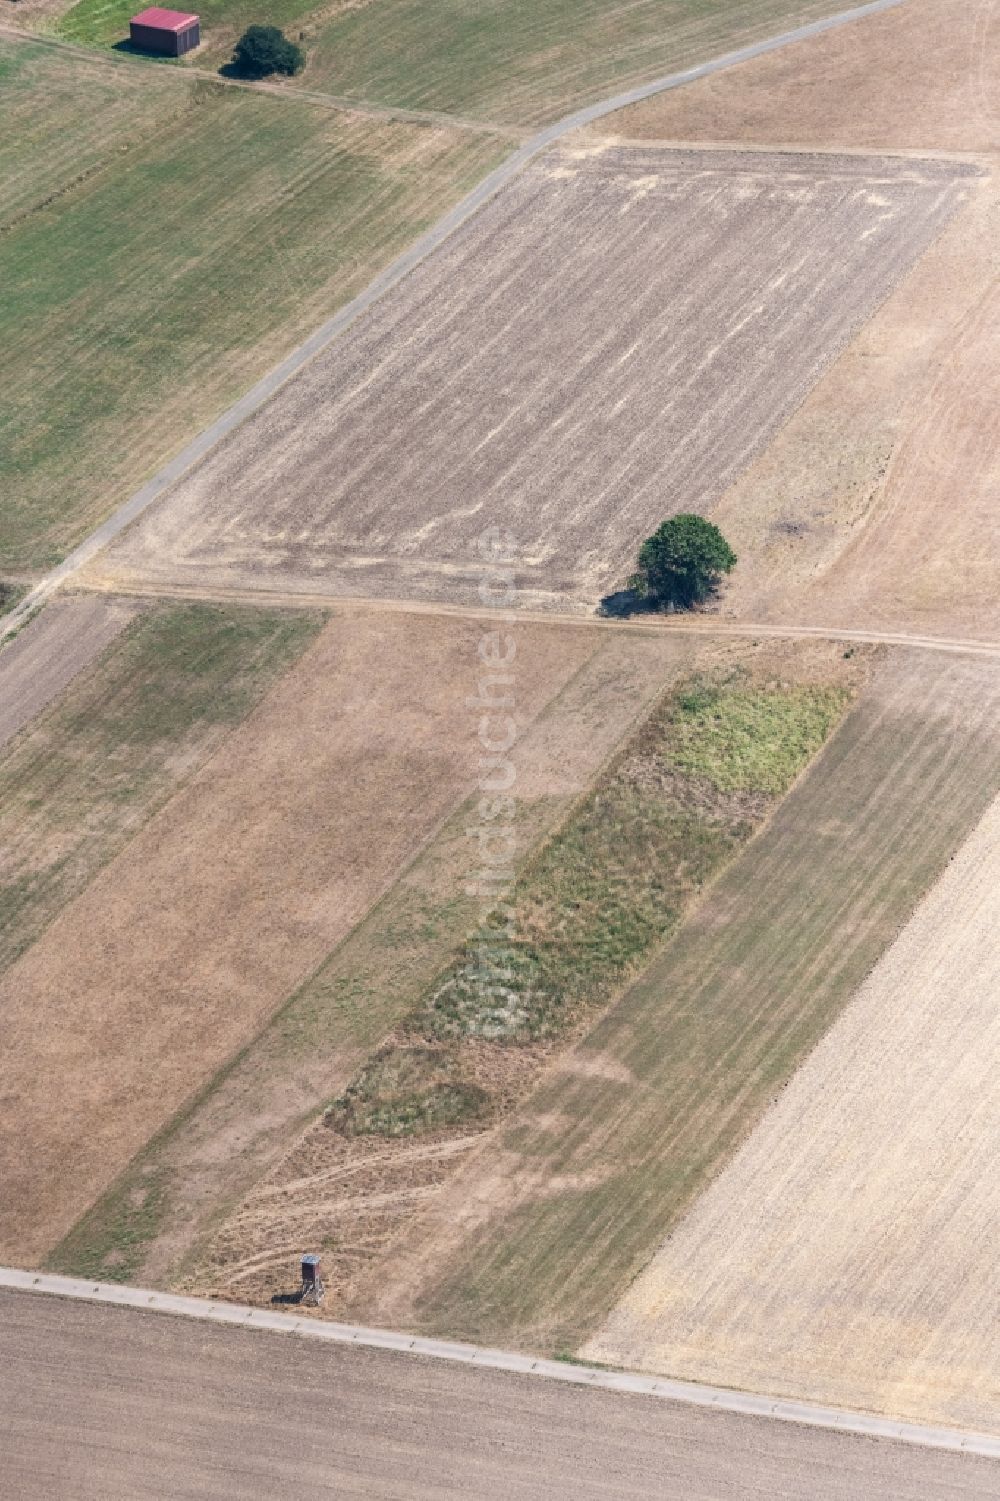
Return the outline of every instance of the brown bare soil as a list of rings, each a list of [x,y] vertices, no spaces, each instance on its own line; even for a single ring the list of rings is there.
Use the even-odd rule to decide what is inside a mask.
[[[621,111],[594,128],[594,134],[622,139],[868,149],[993,152],[1000,149],[1000,11],[993,0],[908,0],[904,5],[790,46]]]
[[[150,1312],[4,1289],[0,1296],[5,1355],[0,1368],[0,1403],[4,1416],[4,1486],[19,1501],[273,1501],[660,1501],[933,1501],[996,1501],[996,1460],[727,1411],[719,1411],[445,1360],[218,1325]],[[44,1443],[39,1442],[40,1394],[44,1394]]]
[[[0,747],[6,743],[62,692],[65,687],[109,645],[136,613],[134,603],[83,597],[54,600],[12,640],[0,649]]]
[[[1000,1153],[1000,804],[995,803],[862,990],[728,1168],[657,1255],[583,1353],[589,1358],[684,1377],[988,1431],[997,1428],[995,1231],[1000,1187],[993,1165]]]
[[[594,149],[554,153],[526,171],[443,248],[210,456],[100,563],[104,582],[255,583],[260,587],[463,600],[472,596],[472,543],[487,516],[517,537],[523,603],[594,601],[624,580],[640,539],[674,509],[712,511],[732,480],[764,448],[826,367],[935,237],[973,184],[974,167],[860,158]]]
[[[12,1261],[34,1261],[56,1241],[153,1133],[248,1039],[344,936],[448,813],[470,791],[479,752],[475,718],[465,702],[476,686],[481,620],[340,615],[184,790],[173,798],[0,981],[0,1016],[4,1031],[1,1256]],[[586,631],[524,626],[517,714],[527,724],[595,648]]]

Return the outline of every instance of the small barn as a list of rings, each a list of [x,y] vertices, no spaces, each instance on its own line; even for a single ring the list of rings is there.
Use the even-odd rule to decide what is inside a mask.
[[[130,40],[134,46],[148,52],[171,56],[180,56],[197,47],[200,41],[200,23],[198,14],[185,13],[153,6],[130,18]]]

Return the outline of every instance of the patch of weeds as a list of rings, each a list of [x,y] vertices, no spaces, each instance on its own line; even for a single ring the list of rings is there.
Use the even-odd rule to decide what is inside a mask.
[[[666,711],[670,721],[669,732],[664,736],[661,755],[664,764],[685,776],[704,779],[721,792],[756,792],[776,796],[784,792],[820,747],[843,711],[849,695],[844,688],[826,685],[753,684],[743,670],[723,676],[706,674],[695,677],[674,696]]]
[[[127,1283],[135,1279],[141,1267],[146,1248],[160,1231],[168,1211],[165,1173],[147,1171],[139,1175],[132,1172],[114,1189],[102,1196],[93,1210],[84,1216],[47,1258],[47,1266],[50,1270],[106,1282]]]
[[[379,1052],[326,1114],[327,1123],[347,1136],[378,1135],[389,1137],[405,1136],[479,1120],[489,1111],[489,1098],[485,1090],[463,1075],[455,1050],[390,1044]]]
[[[448,1123],[487,1106],[466,1096],[461,1059],[469,1048],[489,1043],[512,1047],[554,1040],[607,1002],[671,935],[691,897],[746,840],[822,744],[850,697],[841,687],[755,682],[744,670],[690,676],[666,697],[587,796],[521,874],[504,902],[467,941],[400,1030],[407,1046],[395,1045],[370,1063],[333,1109],[342,1129],[392,1135]]]

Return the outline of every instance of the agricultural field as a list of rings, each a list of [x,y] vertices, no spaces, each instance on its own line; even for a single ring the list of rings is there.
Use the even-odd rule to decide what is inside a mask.
[[[659,1252],[583,1352],[592,1359],[694,1379],[881,1411],[930,1422],[987,1430],[996,1422],[995,1226],[998,1212],[995,1162],[1000,1151],[1000,1040],[996,983],[1000,968],[1000,803],[994,803],[864,986],[734,1159]]]
[[[519,603],[558,608],[593,605],[625,581],[638,543],[664,516],[682,508],[711,514],[725,490],[790,416],[816,379],[947,222],[976,181],[974,166],[877,158],[684,153],[596,148],[551,152],[505,188],[450,240],[220,445],[91,569],[90,577],[110,587],[246,588],[476,602],[475,543],[486,517],[516,538]]]
[[[488,1133],[491,1138],[560,1055],[589,1029],[630,976],[643,969],[711,878],[751,836],[831,731],[866,673],[866,659],[827,646],[748,646],[703,641],[648,716],[525,866],[506,900],[507,919],[497,913],[479,923],[410,995],[408,1010],[343,1080],[335,1101],[219,1230],[185,1285],[263,1301],[281,1291],[298,1237],[323,1246],[331,1272],[331,1312],[370,1317],[372,1281],[381,1290],[399,1271],[398,1249],[420,1234],[419,1210],[436,1199]]]
[[[310,89],[356,99],[530,125],[550,120],[606,94],[723,53],[831,11],[828,0],[575,0],[483,0],[472,7],[462,0],[370,0],[326,6],[303,0],[271,0],[266,19],[302,37],[308,61],[300,82]],[[63,12],[56,28],[63,37],[94,45],[113,45],[128,35],[128,0],[79,0]],[[246,0],[207,0],[201,8],[203,45],[192,61],[198,66],[217,66],[228,58],[235,38],[247,23],[262,17]]]
[[[121,60],[83,57],[42,44],[0,36],[0,85],[16,126],[0,141],[0,330],[6,377],[0,441],[0,484],[6,497],[0,540],[0,574],[48,567],[345,301],[506,153],[506,143],[487,134],[373,119]]]
[[[329,1294],[307,1317],[345,1319],[997,1432],[990,1252],[995,1200],[1000,769],[1000,235],[1000,14],[988,0],[908,1],[621,111],[542,150],[96,555],[0,651],[0,1261],[262,1305],[293,1300],[302,1251],[322,1253]],[[128,21],[122,0],[24,0],[18,25],[56,29],[62,42],[0,30],[0,328],[7,380],[0,429],[0,612],[540,126],[598,97],[836,10],[827,0],[522,0],[281,0],[266,18],[303,35],[305,74],[255,87],[212,77],[251,13],[245,0],[207,0],[204,49],[175,66],[112,52]],[[643,538],[680,511],[715,520],[739,556],[736,569],[697,615],[612,618]],[[504,755],[484,758],[483,725],[510,714]]]
[[[555,1060],[513,1118],[484,1136],[374,1261],[351,1312],[373,1321],[550,1353],[578,1351],[597,1330],[656,1249],[720,1171],[847,1004],[1000,788],[1000,678],[993,663],[905,651],[882,658],[853,710],[745,851],[722,873],[664,949],[574,1049]]]
[[[905,4],[789,46],[615,113],[593,130],[634,141],[738,143],[742,146],[898,151],[995,153],[1000,147],[1000,113],[995,102],[1000,85],[1000,15],[990,0],[906,0]]]
[[[756,619],[995,638],[1000,575],[1000,516],[994,503],[1000,380],[996,342],[999,113],[994,102],[1000,83],[1000,19],[994,6],[962,0],[907,0],[907,4],[777,52],[608,117],[580,137],[581,142],[623,141],[730,142],[756,151],[786,144],[805,151],[843,149],[965,154],[982,170],[974,191],[943,234],[822,379],[773,443],[721,499],[716,515],[744,563],[727,596],[726,611]]]
[[[10,736],[0,769],[0,975],[18,959],[197,767],[209,762],[220,744],[305,646],[320,620],[304,612],[292,616],[191,605],[154,609],[135,618],[134,606],[85,600],[56,602],[3,652],[4,711],[24,733]],[[50,692],[53,674],[77,679],[38,719],[33,716],[40,691]],[[88,671],[86,660],[102,642],[111,644]]]
[[[274,616],[288,633],[310,631],[315,639],[189,779],[40,933],[0,980],[0,1008],[9,1050],[4,1079],[7,1118],[16,1126],[4,1139],[0,1255],[23,1262],[48,1251],[153,1134],[255,1036],[291,993],[308,979],[473,788],[480,749],[468,696],[475,697],[481,622],[443,617],[337,616],[319,633],[308,611]],[[587,633],[573,627],[524,627],[516,722],[526,726],[596,648]],[[45,781],[31,778],[31,744],[15,740],[4,768],[23,790],[19,807],[4,799],[27,862],[38,843],[31,824],[52,821]],[[114,764],[117,737],[132,724],[98,710],[85,716],[80,732],[101,744],[101,765]],[[135,695],[148,714],[172,715],[151,684],[136,676]],[[92,799],[80,793],[72,810],[75,834],[93,819]],[[188,693],[198,692],[197,643],[187,653]],[[206,678],[223,715],[238,679],[223,693]],[[129,785],[106,789],[113,806],[125,805]],[[16,880],[9,899],[18,911],[26,883]],[[49,882],[64,877],[56,844]],[[265,623],[270,615],[249,608],[249,621]]]
[[[89,1275],[161,1285],[177,1278],[227,1211],[262,1177],[388,1035],[450,959],[476,921],[479,899],[468,883],[476,862],[467,831],[476,821],[478,794],[458,806],[369,912],[293,994],[258,1035],[138,1156],[46,1260],[51,1267]],[[592,640],[579,667],[513,747],[512,829],[516,837],[515,863],[522,864],[538,841],[562,819],[633,722],[691,659],[696,644],[658,634],[604,635]],[[270,1245],[270,1264],[279,1266],[290,1254],[276,1233]]]

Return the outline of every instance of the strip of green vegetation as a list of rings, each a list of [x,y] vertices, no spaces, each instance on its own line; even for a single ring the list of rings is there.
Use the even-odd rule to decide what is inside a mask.
[[[18,187],[0,243],[0,330],[5,378],[0,424],[0,487],[6,498],[0,538],[0,570],[23,571],[50,566],[172,455],[353,294],[504,154],[507,145],[488,135],[380,121],[165,71],[111,61],[101,64],[60,51],[1,39],[0,60],[30,58],[20,69],[32,87],[17,91],[20,133],[0,146],[0,156]],[[110,79],[121,80],[125,102],[112,111],[109,138],[102,143],[80,117],[102,110]],[[30,190],[36,170],[47,185],[40,196]],[[149,80],[148,102],[132,79]]]
[[[845,707],[849,692],[842,687],[757,683],[742,670],[693,676],[670,693],[555,837],[547,843],[512,888],[509,900],[472,937],[389,1046],[363,1071],[327,1114],[331,1125],[346,1132],[392,1135],[445,1125],[438,1102],[445,1086],[455,1099],[466,1090],[462,1119],[484,1118],[491,1109],[475,1075],[479,1054],[462,1043],[512,1046],[546,1042],[575,1026],[602,1004],[673,930],[690,898],[738,847],[820,747]]]
[[[1000,695],[993,669],[915,653],[887,664],[806,776],[780,805],[768,827],[726,871],[669,944],[580,1045],[571,1068],[551,1072],[496,1140],[489,1167],[493,1213],[440,1256],[420,1245],[413,1253],[432,1269],[411,1313],[416,1327],[452,1336],[548,1350],[576,1349],[596,1328],[703,1188],[716,1176],[779,1090],[836,1018],[1000,787]]]
[[[60,911],[262,698],[270,684],[302,653],[324,620],[320,614],[186,605],[157,609],[139,617],[57,703],[18,738],[0,764],[0,973],[17,959]]]

